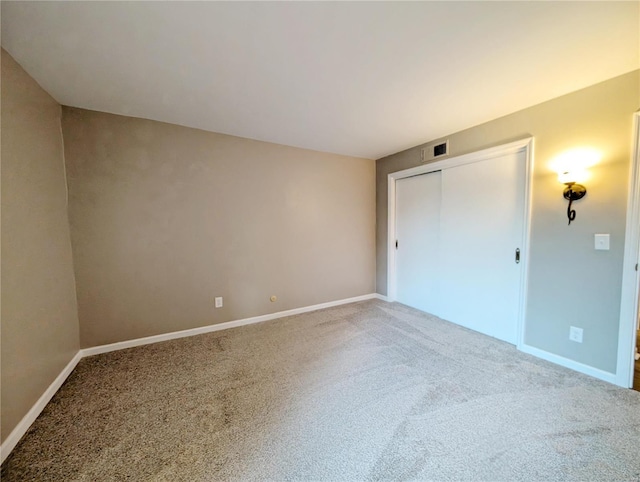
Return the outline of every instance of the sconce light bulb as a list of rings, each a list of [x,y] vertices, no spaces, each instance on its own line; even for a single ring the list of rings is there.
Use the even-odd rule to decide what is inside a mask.
[[[559,182],[566,184],[568,184],[574,182],[571,173],[567,171],[568,172],[562,172],[558,174],[558,178]]]

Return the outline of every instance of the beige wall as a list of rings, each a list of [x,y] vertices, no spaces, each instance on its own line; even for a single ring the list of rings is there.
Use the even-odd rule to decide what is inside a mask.
[[[2,49],[1,98],[1,148],[2,168],[1,193],[2,215],[1,282],[2,290],[1,321],[1,437],[3,441],[79,350],[79,332],[67,210],[62,138],[60,128],[61,107]]]
[[[532,220],[530,250],[530,266],[526,320],[526,343],[533,346],[611,373],[616,371],[617,348],[629,163],[631,155],[633,114],[640,106],[640,81],[639,70],[449,136],[452,157],[528,136],[535,138]],[[549,165],[553,157],[564,151],[580,147],[593,147],[603,154],[602,162],[590,170],[591,178],[586,184],[588,196],[575,204],[577,219],[567,226],[566,203],[562,196],[563,187]],[[387,272],[387,174],[420,164],[420,146],[377,160],[377,291],[386,295]],[[611,251],[594,251],[594,233],[611,233]],[[569,325],[584,328],[584,342],[580,344],[568,341]]]
[[[70,218],[77,284],[82,347],[87,347],[255,316],[370,293],[375,290],[375,161],[315,152],[202,131],[159,122],[63,107],[63,127],[70,197]],[[214,296],[224,296],[224,308],[214,310]],[[269,302],[271,294],[279,297],[276,303]]]

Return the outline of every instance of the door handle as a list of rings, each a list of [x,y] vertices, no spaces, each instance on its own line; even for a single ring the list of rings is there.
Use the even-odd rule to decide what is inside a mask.
[[[520,262],[520,249],[518,248],[516,248],[515,253],[515,262],[518,263]]]

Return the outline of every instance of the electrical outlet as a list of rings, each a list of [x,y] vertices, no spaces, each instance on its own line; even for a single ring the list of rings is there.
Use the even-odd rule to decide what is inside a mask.
[[[215,308],[219,308],[223,307],[223,297],[215,297]]]
[[[570,330],[569,337],[570,340],[578,343],[582,343],[583,341],[583,329],[578,327],[570,326]]]

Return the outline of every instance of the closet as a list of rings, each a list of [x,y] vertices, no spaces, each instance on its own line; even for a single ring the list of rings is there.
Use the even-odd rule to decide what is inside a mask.
[[[406,178],[397,179],[395,187],[395,272],[396,300],[444,319],[514,344],[517,340],[518,318],[521,305],[522,255],[525,225],[526,167],[526,150],[520,150]]]

